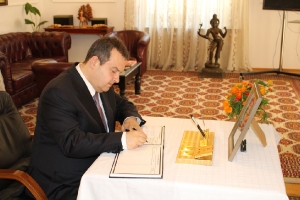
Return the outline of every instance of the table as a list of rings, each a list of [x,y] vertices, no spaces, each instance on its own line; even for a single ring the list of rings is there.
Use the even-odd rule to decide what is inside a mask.
[[[113,31],[114,27],[101,27],[95,28],[91,27],[87,28],[82,28],[77,26],[71,27],[56,27],[50,26],[46,28],[45,29],[44,27],[45,31],[55,31],[66,32],[72,34],[89,34],[104,35]]]
[[[127,83],[135,77],[135,94],[140,94],[140,72],[141,62],[138,62],[131,67],[125,70],[120,74],[119,79],[119,83],[116,83],[116,85],[119,85],[120,90],[120,94],[122,97],[126,97],[126,87]]]
[[[144,117],[147,122],[145,125],[156,126],[154,125],[166,126],[163,179],[140,179],[118,178],[109,178],[109,174],[113,161],[115,155],[110,153],[103,153],[98,158],[85,173],[82,177],[77,200],[94,199],[152,200],[154,199],[175,200],[224,199],[232,200],[236,199],[263,200],[267,199],[288,200],[285,190],[284,182],[277,150],[277,145],[280,139],[274,127],[266,124],[260,125],[266,136],[267,142],[267,146],[263,147],[257,138],[254,132],[250,129],[246,136],[247,142],[247,152],[242,152],[238,151],[232,162],[228,162],[228,137],[234,124],[233,122],[205,120],[205,128],[209,127],[211,132],[215,132],[213,166],[182,164],[177,164],[176,159],[177,153],[184,130],[198,131],[196,127],[190,119],[184,119],[160,117]],[[200,126],[203,126],[202,121],[198,119]]]

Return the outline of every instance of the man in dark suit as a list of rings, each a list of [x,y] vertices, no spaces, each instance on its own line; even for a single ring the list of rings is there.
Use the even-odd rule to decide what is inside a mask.
[[[124,149],[133,149],[144,144],[147,137],[140,127],[145,121],[141,117],[132,103],[119,96],[113,89],[113,84],[119,81],[119,74],[124,70],[129,54],[123,43],[118,38],[100,37],[90,48],[83,63],[76,63],[53,80],[46,86],[41,95],[39,101],[36,126],[31,160],[29,170],[30,174],[40,185],[45,192],[49,199],[76,199],[81,177],[98,156],[103,152],[108,152],[117,153]],[[115,132],[115,122],[118,121],[122,124],[122,132]],[[100,110],[99,113],[95,103],[99,102]],[[101,109],[104,110],[104,119],[101,118]],[[94,94],[96,99],[93,99]]]

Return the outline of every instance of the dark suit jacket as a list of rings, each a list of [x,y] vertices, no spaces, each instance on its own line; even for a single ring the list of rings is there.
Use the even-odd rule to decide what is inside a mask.
[[[78,63],[75,63],[72,67],[65,71],[47,85],[40,96],[37,115],[37,119],[33,145],[33,150],[31,159],[29,172],[33,177],[42,187],[49,199],[75,199],[76,197],[81,177],[88,168],[102,152],[109,152],[116,153],[122,150],[121,138],[122,132],[113,133],[115,130],[115,121],[123,122],[126,117],[131,116],[141,117],[132,103],[122,98],[111,89],[107,92],[100,94],[107,118],[109,128],[111,133],[105,133],[105,129],[92,97],[87,87],[77,71],[75,67]]]

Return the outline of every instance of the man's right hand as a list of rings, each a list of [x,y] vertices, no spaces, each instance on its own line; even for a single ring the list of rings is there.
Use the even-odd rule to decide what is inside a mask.
[[[147,135],[143,132],[141,128],[137,128],[137,130],[132,130],[126,133],[126,139],[127,145],[127,149],[134,149],[140,146],[144,145],[147,139]]]

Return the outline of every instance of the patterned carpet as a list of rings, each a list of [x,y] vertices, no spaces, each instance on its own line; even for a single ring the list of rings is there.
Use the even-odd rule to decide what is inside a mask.
[[[143,75],[141,83],[141,95],[135,95],[133,82],[126,87],[126,97],[136,105],[141,115],[148,116],[187,118],[192,112],[196,118],[218,120],[229,120],[222,108],[222,104],[232,85],[240,81],[238,73],[227,73],[225,79],[207,78],[198,78],[198,72],[175,72],[150,70]],[[299,183],[300,173],[300,79],[281,75],[256,75],[255,77],[249,76],[245,78],[250,80],[256,78],[262,80],[273,80],[274,86],[272,87],[275,91],[266,95],[270,102],[266,110],[269,116],[269,120],[274,126],[282,138],[278,146],[278,150],[280,158],[282,171],[285,178],[290,178],[289,182],[294,180]],[[19,111],[32,135],[35,128],[35,121],[38,99],[36,99],[18,110]]]

